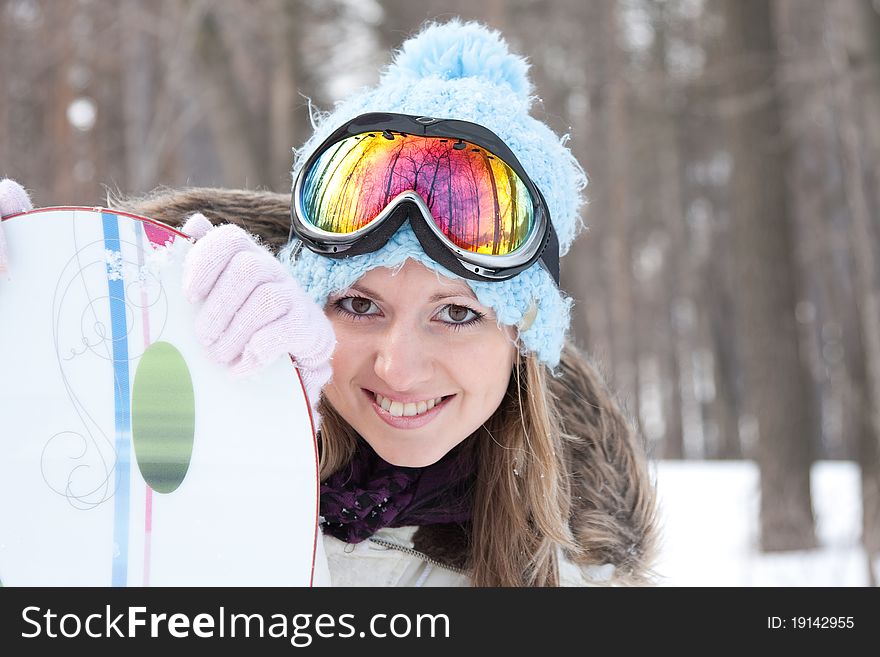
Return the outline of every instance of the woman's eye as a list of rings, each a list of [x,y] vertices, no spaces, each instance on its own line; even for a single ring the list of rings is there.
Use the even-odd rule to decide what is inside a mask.
[[[336,304],[341,309],[354,315],[361,315],[376,314],[369,312],[374,305],[374,304],[371,300],[361,297],[345,297],[337,301]]]
[[[442,321],[446,321],[453,324],[468,324],[472,322],[477,321],[482,318],[481,314],[465,306],[451,304],[444,307],[440,312],[439,316]]]
[[[451,306],[448,311],[449,316],[452,320],[456,322],[460,322],[464,321],[468,319],[468,313],[472,312],[467,308],[460,306]]]

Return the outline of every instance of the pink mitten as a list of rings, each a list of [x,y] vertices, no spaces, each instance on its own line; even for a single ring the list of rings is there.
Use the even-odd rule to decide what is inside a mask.
[[[0,181],[0,219],[9,215],[25,212],[33,209],[29,196],[22,186],[18,183],[10,179],[4,179]],[[0,221],[0,273],[6,272],[8,267],[8,259],[5,238],[3,234],[2,221]]]
[[[204,302],[197,319],[196,331],[198,340],[207,347],[210,357],[217,362],[231,365],[234,374],[243,375],[253,372],[284,354],[292,355],[300,371],[316,422],[321,422],[316,411],[321,389],[331,377],[330,358],[336,341],[332,326],[320,307],[307,295],[279,262],[242,229],[231,224],[213,228],[203,215],[197,214],[189,218],[181,231],[198,239],[184,261],[183,292],[191,302]]]

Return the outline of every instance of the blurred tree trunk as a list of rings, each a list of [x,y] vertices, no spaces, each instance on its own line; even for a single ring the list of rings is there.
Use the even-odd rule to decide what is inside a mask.
[[[75,178],[79,185],[82,202],[90,204],[97,202],[106,203],[106,187],[114,185],[128,187],[129,181],[125,165],[126,157],[126,143],[125,138],[126,116],[120,95],[126,73],[126,66],[122,57],[104,55],[102,49],[84,47],[83,60],[92,76],[79,80],[74,77],[76,91],[94,100],[96,111],[96,122],[94,128],[83,136],[88,146],[75,171]],[[118,54],[124,47],[124,38],[118,29],[121,10],[119,3],[112,0],[94,0],[84,5],[91,27],[89,38],[80,41],[100,40],[103,48]]]
[[[35,205],[54,199],[55,172],[51,164],[51,157],[58,145],[51,138],[53,117],[57,109],[51,98],[57,87],[54,83],[55,62],[56,53],[65,46],[52,40],[57,22],[44,12],[23,16],[11,10],[8,4],[0,12],[0,73],[4,94],[0,104],[4,123],[0,124],[0,146],[0,177],[12,177],[22,183],[31,193]],[[29,51],[29,44],[46,44],[35,52]]]
[[[605,64],[607,49],[602,45],[605,39],[604,26],[599,19],[604,3],[580,3],[580,11],[584,18],[580,23],[585,32],[577,47],[578,59],[585,76],[578,93],[581,100],[575,104],[579,111],[573,118],[573,151],[589,177],[589,184],[586,191],[590,202],[583,214],[587,230],[574,244],[562,267],[565,287],[576,301],[573,311],[572,326],[579,343],[589,351],[600,365],[607,380],[612,380],[611,361],[611,338],[610,289],[603,264],[605,243],[612,219],[609,213],[608,190],[610,175],[607,165],[610,144],[602,123],[603,119],[607,73]]]
[[[661,73],[653,69],[650,74],[651,99],[634,100],[628,114],[631,120],[630,139],[633,149],[630,159],[633,169],[630,175],[634,188],[641,190],[638,197],[632,200],[633,213],[629,238],[633,254],[633,331],[637,354],[639,418],[642,431],[655,448],[657,456],[668,459],[683,459],[682,424],[682,394],[693,393],[693,386],[683,382],[685,377],[690,378],[691,349],[684,348],[684,362],[679,361],[679,328],[687,330],[685,321],[673,325],[673,315],[680,300],[679,268],[686,259],[686,245],[676,239],[682,233],[681,226],[674,226],[675,221],[682,222],[680,209],[677,217],[671,215],[670,197],[678,198],[677,189],[668,188],[678,184],[676,172],[664,171],[664,167],[678,165],[675,153],[664,150],[674,138],[667,114],[665,81]]]
[[[268,141],[271,187],[277,191],[289,191],[291,186],[290,173],[293,161],[292,148],[300,146],[306,139],[310,131],[307,102],[300,94],[306,74],[302,64],[299,48],[303,36],[305,13],[299,0],[269,0],[267,5],[268,15],[272,17],[269,26],[271,33],[271,50],[275,65],[271,73]]]
[[[798,321],[807,331],[808,361],[819,400],[823,458],[854,458],[854,442],[847,444],[847,430],[855,436],[860,432],[858,420],[851,427],[845,427],[843,408],[850,393],[850,380],[845,361],[862,358],[859,342],[848,329],[856,321],[855,304],[848,268],[835,267],[835,262],[848,261],[850,256],[839,248],[847,237],[836,219],[844,202],[840,181],[842,177],[838,155],[838,141],[833,128],[834,117],[829,82],[832,78],[830,65],[824,52],[816,47],[828,29],[824,0],[780,0],[777,13],[779,38],[785,40],[786,46],[780,65],[785,128],[793,153],[789,182],[790,196],[798,227],[798,260],[804,294],[797,313]]]
[[[121,103],[125,126],[123,134],[127,183],[124,189],[128,194],[149,191],[159,183],[182,178],[190,180],[195,165],[201,177],[213,162],[206,157],[191,166],[184,155],[193,147],[193,127],[198,125],[201,91],[195,80],[192,62],[197,34],[204,10],[202,3],[185,0],[164,0],[160,3],[144,3],[131,0],[120,7],[120,23],[124,41],[121,48],[124,74]],[[149,29],[158,23],[168,27],[161,30]]]
[[[69,29],[77,8],[71,3],[63,3],[55,11],[47,12],[46,23],[48,34],[61,36],[49,50],[57,59],[48,68],[50,75],[51,102],[49,111],[50,121],[47,132],[48,142],[55,145],[45,162],[51,167],[52,191],[52,203],[63,204],[76,204],[76,188],[72,174],[76,162],[75,155],[75,148],[78,137],[68,117],[68,110],[75,98],[72,88],[68,82],[67,67],[59,63],[73,61],[75,44]]]
[[[200,67],[203,72],[201,91],[204,97],[203,107],[223,169],[223,184],[235,187],[248,186],[266,185],[268,159],[259,152],[258,127],[243,95],[242,85],[236,79],[231,60],[231,56],[215,9],[208,8],[204,13],[198,30],[196,43]]]
[[[703,381],[714,393],[697,405],[689,396],[683,396],[684,440],[686,449],[700,440],[699,429],[705,442],[714,444],[716,453],[723,458],[742,458],[750,447],[741,438],[739,421],[741,409],[741,372],[736,340],[736,328],[731,319],[733,287],[733,257],[730,247],[730,158],[724,137],[723,120],[715,108],[719,81],[725,78],[715,73],[726,65],[727,57],[716,33],[708,28],[718,24],[717,6],[705,6],[690,40],[705,52],[705,62],[699,76],[687,90],[684,112],[680,114],[680,149],[686,162],[685,191],[687,213],[688,255],[693,262],[693,304],[679,303],[674,316],[675,322],[696,323],[694,347],[703,351],[702,357],[711,369]],[[687,380],[683,368],[682,381],[694,385],[693,374]],[[692,353],[682,354],[681,360],[691,360]]]
[[[870,585],[875,587],[880,585],[880,571],[878,567],[880,556],[880,450],[876,436],[876,429],[873,424],[872,405],[868,395],[869,389],[865,359],[860,357],[864,352],[860,350],[847,359],[847,368],[849,388],[848,403],[845,408],[851,418],[848,424],[855,435],[857,451],[856,456],[860,468],[862,501],[862,541],[866,554]],[[859,322],[852,322],[851,326],[861,344],[865,342]]]
[[[151,138],[151,130],[157,115],[166,120],[169,113],[160,111],[160,106],[172,100],[166,97],[160,98],[156,85],[156,72],[160,51],[160,41],[146,30],[145,26],[153,24],[158,16],[154,8],[136,0],[127,0],[120,5],[120,18],[121,32],[126,35],[123,45],[124,73],[122,83],[122,107],[124,115],[125,165],[126,181],[123,188],[130,193],[144,193],[156,184],[161,154],[161,140]]]
[[[815,426],[810,382],[799,354],[799,338],[795,320],[796,289],[791,218],[786,197],[787,149],[782,139],[781,120],[775,81],[777,49],[773,31],[772,6],[764,0],[722,0],[725,23],[724,46],[728,59],[730,75],[725,83],[730,145],[734,157],[732,210],[736,284],[735,319],[742,348],[747,406],[756,418],[758,430],[758,457],[761,470],[761,547],[766,551],[805,549],[816,547],[810,490],[810,470],[813,460]]]
[[[630,409],[635,413],[639,407],[637,379],[637,347],[635,343],[632,264],[633,260],[630,238],[630,191],[629,140],[627,102],[627,77],[624,70],[623,54],[618,43],[618,27],[617,6],[613,3],[602,3],[605,8],[602,23],[605,30],[604,44],[607,50],[605,88],[607,96],[602,121],[609,140],[608,160],[609,227],[606,264],[611,306],[611,345],[615,387],[632,400]]]
[[[863,63],[869,74],[866,78],[863,115],[866,120],[868,173],[871,177],[868,188],[875,190],[871,200],[874,220],[875,238],[878,227],[877,218],[880,214],[880,5],[862,0],[858,5],[857,21],[864,29],[866,51]],[[863,429],[860,435],[860,459],[862,478],[863,522],[863,541],[868,555],[872,586],[880,586],[880,435],[876,421],[878,410],[877,389],[872,397],[873,415],[869,403],[863,403]],[[877,279],[873,294],[877,293]],[[875,263],[877,254],[875,247]]]
[[[654,98],[645,158],[638,158],[636,162],[652,161],[650,176],[653,180],[652,193],[648,194],[649,204],[642,210],[646,220],[656,217],[658,235],[662,235],[661,249],[662,265],[654,301],[658,308],[656,315],[642,319],[638,324],[650,323],[656,325],[656,354],[660,363],[658,383],[660,387],[664,422],[663,458],[682,458],[684,453],[682,411],[684,403],[695,405],[692,356],[696,351],[694,340],[695,322],[676,315],[684,307],[693,308],[693,276],[691,251],[688,242],[682,196],[682,185],[677,114],[682,98],[668,71],[668,46],[667,35],[671,22],[667,5],[652,5],[655,37],[648,70],[655,92],[651,94]]]
[[[727,257],[719,255],[718,262],[706,269],[710,280],[700,285],[701,296],[707,300],[708,312],[701,315],[705,326],[700,334],[708,335],[709,342],[707,349],[712,358],[712,382],[714,394],[706,414],[711,420],[712,429],[717,433],[718,453],[721,458],[734,459],[750,457],[749,450],[741,441],[739,423],[741,396],[736,384],[738,369],[737,355],[734,342],[735,332],[731,331],[730,310],[733,304],[730,298],[730,286],[726,284],[727,273],[723,267],[730,264]],[[715,247],[722,249],[723,241],[717,240]]]
[[[628,239],[633,254],[632,271],[632,333],[636,351],[635,356],[639,407],[631,409],[637,413],[642,431],[656,453],[666,458],[681,458],[681,451],[670,453],[671,442],[668,435],[669,414],[667,393],[674,382],[670,373],[671,329],[668,314],[674,289],[669,287],[668,272],[673,266],[669,258],[675,246],[671,244],[662,207],[663,181],[658,143],[664,108],[656,100],[657,95],[663,96],[662,83],[652,70],[650,84],[655,93],[651,94],[653,102],[643,102],[635,92],[628,98],[627,115],[631,128],[628,136],[631,150],[627,157],[633,168],[628,174],[633,188],[641,190],[638,197],[631,199],[632,217]]]
[[[125,119],[125,164],[126,178],[125,189],[130,192],[144,192],[152,183],[150,169],[155,169],[155,164],[147,154],[146,147],[154,101],[155,91],[154,84],[156,59],[149,36],[143,26],[150,23],[146,18],[150,10],[137,0],[125,0],[120,7],[120,19],[121,29],[127,36],[122,45],[125,64],[122,89],[122,102]]]
[[[880,470],[877,461],[880,450],[880,281],[877,262],[878,228],[871,216],[872,199],[867,189],[876,189],[876,171],[880,161],[880,149],[876,140],[880,137],[880,77],[877,72],[880,56],[878,21],[870,13],[870,6],[850,1],[828,5],[830,33],[825,41],[833,75],[833,101],[842,154],[846,200],[850,215],[850,237],[855,265],[855,285],[861,337],[864,350],[864,367],[854,374],[854,380],[863,386],[862,401],[867,422],[862,428],[859,454],[862,471],[863,513],[863,540],[871,562],[880,556]],[[872,579],[875,584],[880,575],[872,570]]]

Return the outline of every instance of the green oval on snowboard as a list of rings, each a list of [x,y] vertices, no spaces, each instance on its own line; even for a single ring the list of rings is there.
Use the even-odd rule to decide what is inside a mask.
[[[135,374],[132,396],[132,438],[137,464],[146,483],[158,493],[170,493],[177,489],[185,478],[192,456],[195,419],[194,395],[191,375],[183,357],[174,346],[166,342],[156,342],[145,351],[140,360]]]

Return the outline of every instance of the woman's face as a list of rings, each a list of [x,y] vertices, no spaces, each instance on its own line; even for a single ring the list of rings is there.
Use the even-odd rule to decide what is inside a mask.
[[[397,273],[385,267],[371,270],[345,292],[331,296],[325,310],[334,325],[337,341],[332,361],[333,378],[324,391],[329,402],[383,459],[394,465],[416,467],[433,464],[478,428],[495,412],[504,397],[516,356],[514,328],[497,326],[495,313],[479,303],[468,284],[442,276],[409,259]]]

